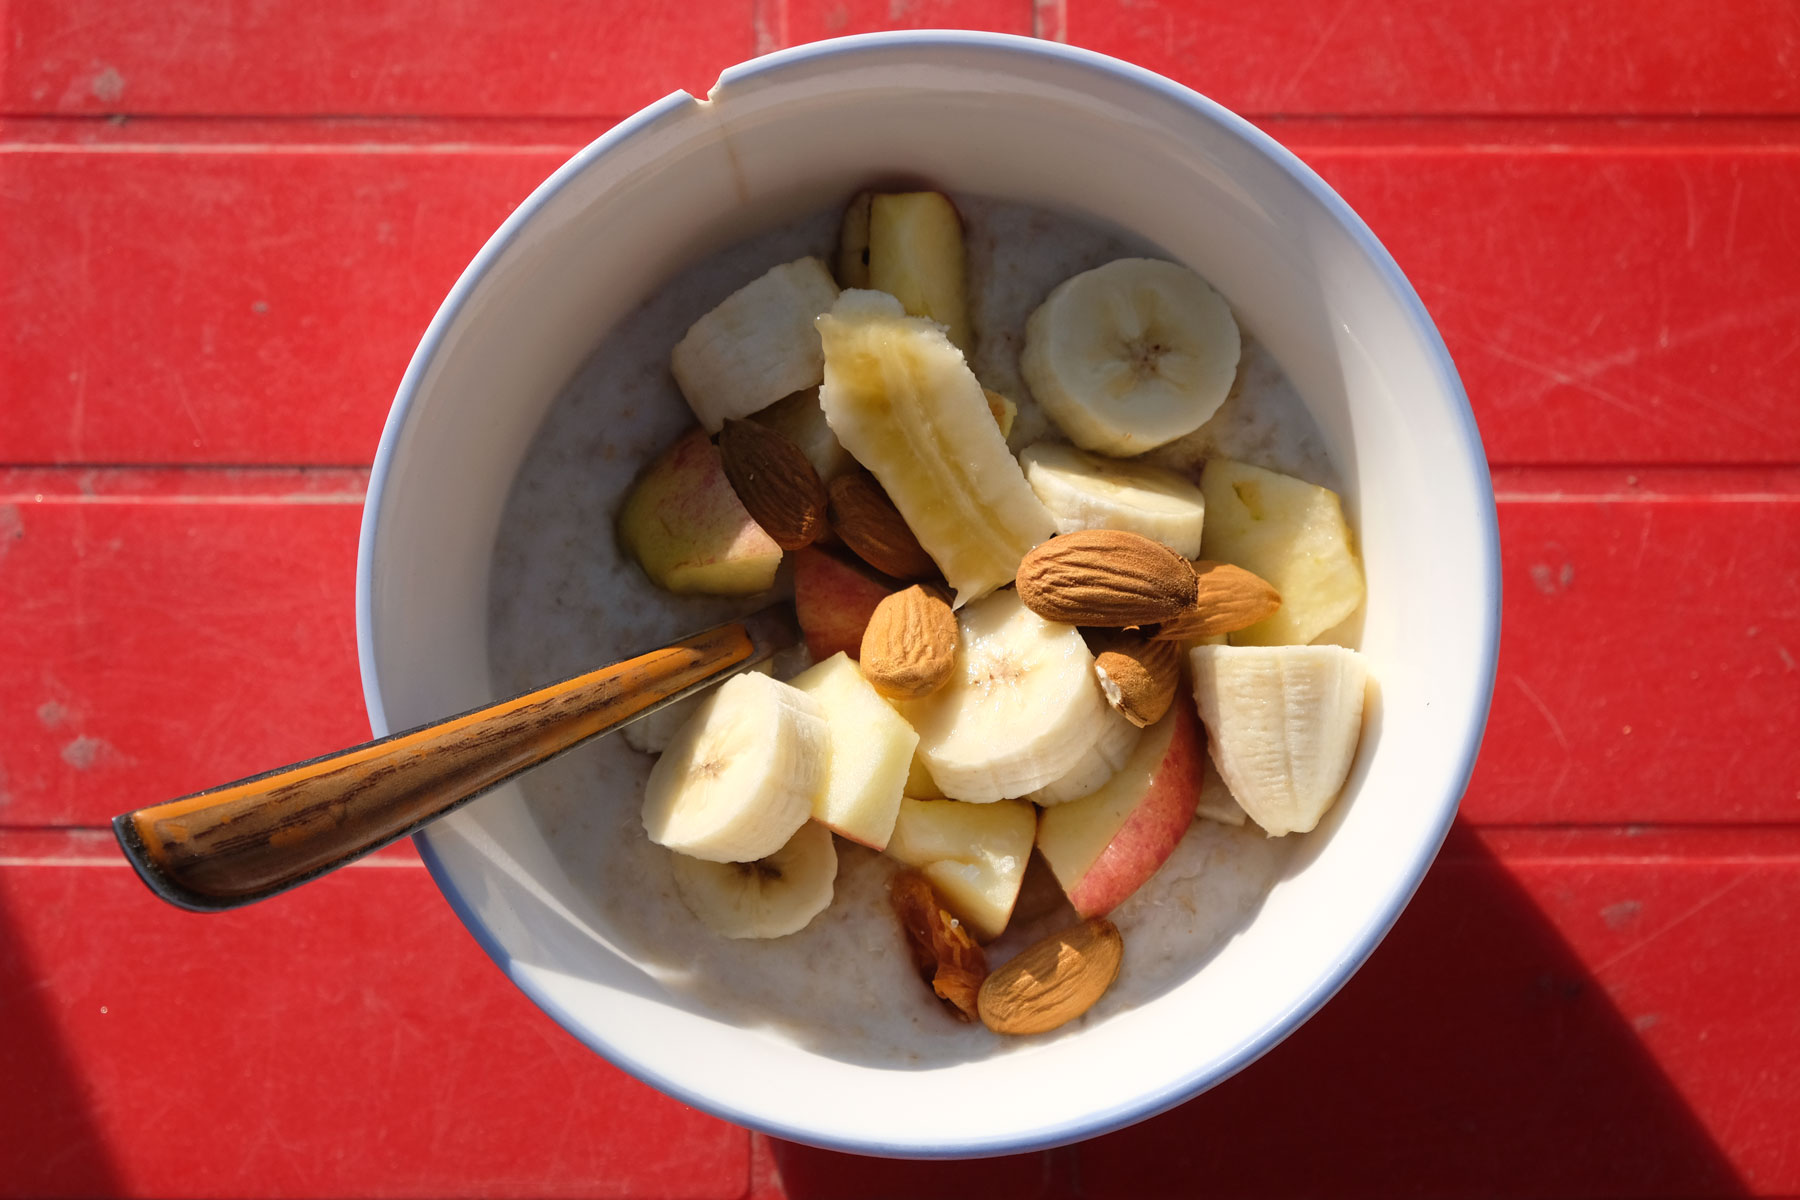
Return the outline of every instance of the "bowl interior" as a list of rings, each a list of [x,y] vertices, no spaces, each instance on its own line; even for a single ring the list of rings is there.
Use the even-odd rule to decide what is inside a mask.
[[[1491,688],[1498,623],[1497,544],[1487,475],[1471,416],[1441,344],[1411,290],[1368,232],[1316,178],[1244,123],[1164,80],[1086,53],[995,36],[930,34],[847,39],[780,55],[728,72],[707,102],[676,94],[611,132],[546,183],[482,252],[439,313],[403,383],[372,482],[359,583],[359,634],[371,719],[381,734],[492,699],[487,653],[488,577],[497,526],[520,461],[551,403],[610,326],[677,270],[734,241],[840,199],[870,178],[899,175],[1091,217],[1152,240],[1215,284],[1307,400],[1340,473],[1365,564],[1369,594],[1361,642],[1375,679],[1362,747],[1343,801],[1302,846],[1252,922],[1178,987],[1070,1037],[937,1069],[881,1070],[816,1054],[776,1031],[740,1028],[677,1004],[611,940],[603,914],[576,885],[515,788],[501,789],[427,831],[420,844],[457,911],[509,974],[573,1033],[644,1078],[713,1113],[815,1144],[894,1154],[985,1154],[1073,1140],[1159,1110],[1226,1076],[1278,1041],[1328,997],[1381,937],[1434,855],[1469,775]]]

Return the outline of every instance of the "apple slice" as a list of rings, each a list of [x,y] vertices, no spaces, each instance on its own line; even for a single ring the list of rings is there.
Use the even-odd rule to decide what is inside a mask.
[[[906,865],[916,867],[930,881],[947,909],[966,925],[980,942],[991,941],[1005,929],[1020,889],[1036,829],[1033,806],[1018,800],[977,804],[958,801],[903,798],[886,853]]]
[[[1196,717],[1190,706],[1181,702],[1145,733],[1128,761],[1102,789],[1082,799],[1042,810],[1036,844],[1078,913],[1084,917],[1105,915],[1152,877],[1175,848],[1193,821],[1202,783],[1204,748]]]
[[[724,472],[720,453],[701,429],[695,428],[674,443],[643,472],[620,510],[617,527],[620,541],[656,584],[672,592],[746,596],[771,588],[783,552],[742,505]]]
[[[1200,558],[1230,563],[1260,576],[1280,594],[1280,608],[1270,616],[1228,636],[1231,645],[1305,645],[1350,617],[1364,603],[1365,576],[1337,493],[1278,472],[1222,458],[1208,459],[1200,480],[1206,511]]]
[[[814,697],[824,711],[828,735],[827,781],[825,790],[814,801],[813,818],[840,835],[880,851],[890,840],[919,736],[869,684],[854,661],[841,651],[789,681],[792,686]]]
[[[812,657],[820,662],[840,652],[859,658],[862,636],[879,602],[898,588],[871,572],[828,552],[809,547],[792,554],[796,616]]]

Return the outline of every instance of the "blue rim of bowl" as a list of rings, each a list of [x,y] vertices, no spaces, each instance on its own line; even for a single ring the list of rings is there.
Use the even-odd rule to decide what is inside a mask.
[[[1233,1051],[1199,1065],[1172,1083],[1112,1108],[1093,1111],[1074,1121],[997,1137],[918,1144],[827,1137],[722,1104],[671,1080],[596,1036],[541,988],[513,970],[514,959],[464,897],[425,831],[413,836],[416,848],[447,902],[481,947],[532,1002],[589,1048],[659,1090],[710,1115],[787,1140],[830,1150],[896,1158],[947,1159],[993,1156],[1053,1148],[1104,1134],[1167,1111],[1226,1080],[1272,1049],[1320,1009],[1369,957],[1410,901],[1441,847],[1473,772],[1490,708],[1496,676],[1501,617],[1499,534],[1491,480],[1476,420],[1447,348],[1417,293],[1386,249],[1349,205],[1301,160],[1250,122],[1188,87],[1134,64],[1092,51],[1015,35],[922,29],[866,34],[809,43],[750,60],[723,72],[713,90],[828,56],[904,48],[926,54],[935,49],[993,49],[1039,56],[1120,79],[1193,109],[1286,172],[1350,234],[1409,317],[1416,333],[1429,349],[1438,386],[1457,400],[1462,452],[1484,519],[1480,542],[1486,577],[1482,656],[1486,671],[1465,732],[1461,767],[1406,876],[1365,924],[1349,950],[1296,1001]],[[690,105],[695,99],[680,90],[637,112],[579,151],[535,189],[472,259],[435,314],[405,372],[383,431],[372,469],[358,545],[356,607],[359,662],[366,706],[377,737],[388,731],[385,708],[375,667],[372,584],[377,520],[388,473],[420,383],[468,297],[522,229],[563,187],[602,154]]]

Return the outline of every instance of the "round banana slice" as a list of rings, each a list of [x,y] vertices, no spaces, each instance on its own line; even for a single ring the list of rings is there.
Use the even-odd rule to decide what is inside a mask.
[[[752,862],[713,862],[678,854],[672,857],[672,870],[678,893],[691,912],[713,931],[728,938],[776,938],[797,932],[828,906],[833,897],[838,858],[830,830],[810,820],[773,854]]]
[[[719,862],[752,862],[774,854],[806,822],[826,784],[829,747],[827,726],[819,703],[812,697],[769,676],[752,672],[730,678],[708,697],[670,743],[646,781],[641,819],[651,840],[687,856]]]
[[[1061,443],[1039,442],[1020,452],[1020,463],[1033,490],[1055,520],[1058,534],[1103,528],[1135,532],[1168,546],[1191,560],[1200,556],[1206,502],[1200,488],[1174,471],[1152,465],[1106,458]]]
[[[1141,738],[1144,731],[1110,706],[1101,721],[1100,738],[1074,767],[1056,780],[1029,794],[1026,798],[1041,806],[1051,806],[1083,798],[1103,786],[1125,765]]]
[[[980,804],[1024,796],[1067,775],[1088,757],[1107,729],[1110,712],[1094,676],[1091,654],[1076,627],[1046,621],[1025,607],[1014,590],[997,592],[965,607],[959,615],[959,640],[951,680],[930,697],[895,704],[920,736],[919,749],[932,778],[947,796]]]
[[[1199,275],[1177,264],[1151,259],[1121,259],[1065,280],[1028,319],[1020,369],[1033,395],[1073,442],[1083,448],[1117,456],[1137,455],[1190,433],[1211,417],[1225,400],[1236,373],[1241,347],[1239,331],[1227,303]]]

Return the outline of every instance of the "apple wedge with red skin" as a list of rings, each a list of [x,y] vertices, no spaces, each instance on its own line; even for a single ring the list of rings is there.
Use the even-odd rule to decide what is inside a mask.
[[[877,605],[900,586],[866,569],[850,563],[828,551],[807,547],[791,554],[797,620],[813,660],[820,663],[841,651],[853,659],[859,659],[862,638]]]
[[[1204,735],[1192,706],[1178,702],[1162,720],[1148,729],[1123,767],[1100,789],[1081,799],[1045,808],[1039,816],[1037,847],[1081,917],[1104,916],[1149,880],[1173,852],[1192,823],[1200,795],[1205,757]]]

